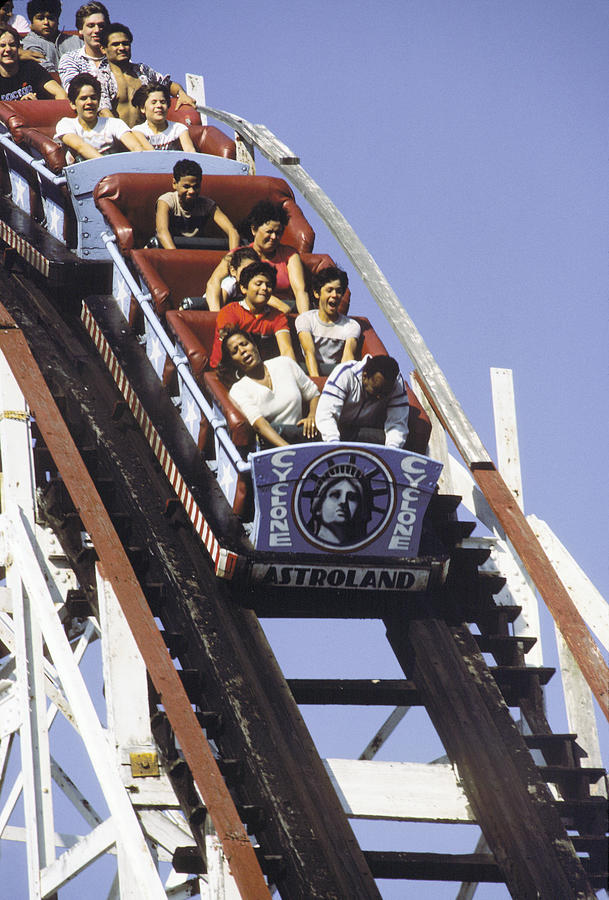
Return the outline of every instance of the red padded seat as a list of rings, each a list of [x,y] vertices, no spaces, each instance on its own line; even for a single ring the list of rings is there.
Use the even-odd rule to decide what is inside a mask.
[[[186,296],[202,296],[208,279],[225,254],[223,250],[190,250],[140,249],[132,251],[131,260],[150,291],[157,314],[162,318],[168,310],[177,309]]]
[[[236,447],[242,452],[246,452],[254,447],[254,432],[245,418],[229,399],[227,390],[214,371],[207,371],[215,330],[216,313],[191,310],[176,310],[167,312],[167,325],[182,347],[188,359],[194,376],[208,397],[213,399],[226,417],[231,438]],[[410,404],[408,448],[420,453],[425,453],[431,431],[430,421],[413,392],[408,385],[407,389]],[[362,327],[361,355],[382,355],[388,352],[367,318],[355,317]],[[326,379],[314,379],[321,389]]]
[[[207,281],[215,268],[224,256],[224,251],[210,250],[189,250],[139,249],[132,251],[130,257],[136,269],[140,273],[150,292],[158,315],[161,319],[171,309],[177,309],[185,297],[204,295]],[[308,280],[316,272],[334,264],[332,258],[326,254],[300,253]],[[341,305],[346,313],[349,302],[349,293],[347,292]]]
[[[8,103],[0,100],[0,119],[9,129],[14,140],[21,145],[29,148],[34,151],[34,156],[40,156],[50,170],[56,174],[60,174],[66,163],[66,149],[62,144],[53,140],[57,122],[64,117],[74,117],[74,112],[67,100],[34,100]],[[181,107],[175,110],[175,98],[168,114],[168,119],[182,122],[188,126],[196,151],[231,159],[236,159],[235,142],[214,126],[202,126],[199,112],[191,107]]]
[[[172,174],[117,173],[101,179],[94,191],[95,202],[116,235],[120,251],[126,256],[132,249],[143,247],[155,233],[155,210],[157,197],[172,188]],[[235,225],[242,221],[259,200],[269,200],[274,203],[281,203],[290,215],[290,220],[281,241],[294,247],[298,250],[310,252],[314,242],[314,233],[295,201],[293,191],[283,179],[264,176],[241,176],[207,175],[203,179],[201,194],[213,198]],[[217,230],[209,233],[220,236],[221,232]]]

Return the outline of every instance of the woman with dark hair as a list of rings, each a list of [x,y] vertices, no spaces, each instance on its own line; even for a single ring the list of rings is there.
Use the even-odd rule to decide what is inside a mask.
[[[331,467],[317,483],[311,502],[311,517],[306,526],[310,533],[324,543],[345,546],[355,544],[365,537],[371,509],[368,484],[362,473],[355,465],[345,464]]]
[[[267,446],[283,446],[315,438],[317,434],[314,420],[319,394],[317,387],[291,357],[279,356],[263,362],[251,334],[235,328],[225,330],[221,339],[222,355],[217,370],[218,377],[229,389],[229,397],[241,410],[256,432]],[[303,416],[303,403],[309,404],[308,414]]]
[[[243,231],[251,235],[253,239],[249,245],[255,250],[261,260],[273,266],[277,273],[277,281],[272,305],[284,312],[296,309],[300,314],[311,307],[306,287],[303,264],[297,251],[292,247],[279,243],[289,219],[288,214],[281,204],[274,204],[268,201],[260,201],[252,209],[243,224]],[[229,273],[229,259],[225,257],[212,274],[207,284],[206,295],[210,309],[220,309],[221,301],[221,282]]]
[[[20,44],[20,35],[15,29],[8,25],[0,25],[0,100],[9,101],[39,99],[68,99],[65,91],[50,75],[43,67],[33,60],[20,60],[19,56]]]

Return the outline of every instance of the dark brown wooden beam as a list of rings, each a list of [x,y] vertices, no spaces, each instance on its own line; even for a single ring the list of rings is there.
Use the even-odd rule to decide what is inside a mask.
[[[475,883],[486,882],[498,883],[503,882],[503,874],[491,854],[486,853],[458,854],[453,855],[437,853],[365,851],[366,859],[375,877],[381,879],[400,879],[473,882]]]
[[[474,640],[465,626],[449,626],[430,612],[429,617],[408,622],[402,615],[386,620],[388,638],[406,674],[414,680],[436,729],[452,762],[456,763],[465,792],[512,895],[521,899],[572,897],[594,900],[595,895],[557,813],[550,792],[544,783]]]

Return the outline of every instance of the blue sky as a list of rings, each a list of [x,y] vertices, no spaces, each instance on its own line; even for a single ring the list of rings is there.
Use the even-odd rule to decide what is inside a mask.
[[[609,59],[607,52],[609,5],[599,0],[417,0],[413,2],[311,1],[306,5],[265,1],[237,6],[186,1],[174,5],[141,3],[109,10],[135,32],[133,56],[183,81],[185,70],[205,74],[208,103],[266,125],[289,146],[342,211],[379,264],[418,327],[491,455],[495,458],[489,366],[513,368],[514,374],[526,511],[546,520],[600,590],[607,596],[607,389],[607,237],[609,233],[607,186]],[[269,624],[268,632],[288,676],[345,675],[356,677],[399,675],[385,654],[381,629],[348,622],[320,634],[318,625]],[[306,712],[324,755],[357,755],[388,711],[351,715],[349,726],[332,733],[335,710]],[[351,274],[352,311],[370,316],[407,373],[410,366],[340,249],[311,214],[317,233],[316,250],[330,252]],[[385,759],[434,759],[437,741],[419,714],[411,714],[383,753]],[[385,826],[377,842],[377,825],[361,841],[367,848],[395,840],[395,849],[434,849],[426,831]],[[454,885],[385,884],[384,898],[454,898]],[[446,843],[472,850],[476,838],[464,829]],[[554,731],[564,730],[560,702],[551,698],[550,716]],[[477,894],[481,899],[507,897],[504,887],[486,886]],[[64,24],[71,28],[77,3],[64,3]],[[552,634],[545,653],[552,665]],[[259,173],[271,171],[260,161]]]

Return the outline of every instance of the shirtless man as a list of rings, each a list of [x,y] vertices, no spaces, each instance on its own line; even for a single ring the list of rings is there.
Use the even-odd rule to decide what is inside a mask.
[[[196,106],[196,101],[186,94],[185,90],[177,83],[172,81],[169,75],[162,75],[143,63],[131,63],[131,48],[133,36],[129,28],[119,23],[111,23],[102,31],[101,46],[106,55],[107,62],[112,76],[109,83],[110,99],[113,112],[131,127],[141,121],[141,112],[130,103],[134,93],[141,85],[153,82],[167,85],[172,96],[177,99],[177,107],[183,105]]]

